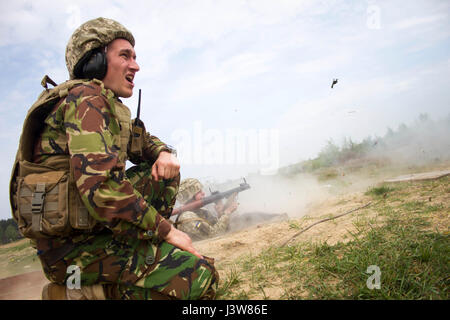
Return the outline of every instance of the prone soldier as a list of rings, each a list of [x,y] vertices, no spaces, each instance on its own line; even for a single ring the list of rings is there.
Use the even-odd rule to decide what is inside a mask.
[[[228,230],[231,214],[236,211],[238,205],[236,200],[237,196],[237,192],[233,192],[228,198],[225,204],[220,200],[216,201],[214,206],[216,213],[215,214],[209,210],[202,208],[190,211],[185,211],[177,215],[175,225],[178,229],[186,233],[194,240],[200,240],[219,235],[226,232]],[[191,178],[183,180],[180,184],[179,193],[178,191],[177,199],[181,204],[185,205],[191,202],[203,199],[205,196],[203,189],[203,185],[197,179]]]

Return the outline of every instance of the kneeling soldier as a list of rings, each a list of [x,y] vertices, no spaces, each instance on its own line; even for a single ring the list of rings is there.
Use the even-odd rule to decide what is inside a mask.
[[[193,246],[189,236],[173,227],[167,220],[173,208],[179,184],[179,162],[165,143],[143,130],[139,148],[131,143],[133,124],[139,124],[143,129],[143,122],[131,122],[130,110],[118,98],[130,97],[133,92],[135,74],[139,71],[134,48],[135,41],[133,35],[119,23],[110,19],[98,18],[82,24],[71,37],[66,49],[66,62],[71,80],[47,90],[47,83],[57,85],[46,76],[42,82],[46,89],[30,110],[25,121],[10,185],[11,203],[13,214],[23,235],[33,240],[45,274],[52,283],[44,288],[43,297],[52,299],[79,298],[134,299],[197,299],[214,298],[218,282],[218,275],[211,259],[200,255]],[[79,268],[81,288],[79,292],[69,292],[63,287],[71,274],[67,272],[70,265]],[[137,165],[125,171],[126,160]]]

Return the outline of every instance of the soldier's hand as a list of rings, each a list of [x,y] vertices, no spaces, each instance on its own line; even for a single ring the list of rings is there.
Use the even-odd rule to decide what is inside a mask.
[[[201,259],[203,259],[203,257],[193,246],[191,238],[185,233],[179,230],[172,226],[171,230],[169,232],[164,240],[170,244],[171,244],[183,250],[191,253]]]
[[[180,164],[177,158],[172,154],[166,151],[162,151],[155,162],[152,167],[151,174],[155,181],[159,181],[160,178],[165,179],[171,179],[175,177],[179,174]]]
[[[228,198],[226,203],[224,207],[224,213],[230,213],[234,212],[237,208],[238,207],[237,198],[237,192],[235,192]]]
[[[221,200],[215,202],[215,209],[216,211],[219,215],[220,216],[223,214],[224,206]]]
[[[224,211],[225,214],[230,214],[237,210],[238,205],[236,201],[233,201]]]

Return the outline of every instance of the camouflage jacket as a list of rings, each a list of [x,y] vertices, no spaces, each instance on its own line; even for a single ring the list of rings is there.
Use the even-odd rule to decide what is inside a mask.
[[[119,121],[119,107],[129,115],[129,109],[116,98],[111,90],[104,88],[102,81],[95,80],[72,88],[67,96],[59,101],[45,120],[45,124],[42,133],[36,142],[34,153],[34,163],[40,163],[50,156],[63,154],[69,155],[71,168],[82,200],[92,217],[108,228],[112,230],[114,234],[143,239],[163,238],[170,229],[170,224],[159,214],[155,208],[149,205],[127,179],[125,175],[125,163],[130,154],[127,150],[128,141],[123,141],[122,131],[130,128],[131,119],[126,123]],[[135,163],[142,161],[154,162],[161,151],[166,150],[167,146],[156,137],[146,133],[142,157],[132,156],[130,160]],[[70,241],[82,241],[92,236],[88,234],[82,234],[77,238]],[[122,128],[125,124],[129,128]]]
[[[194,212],[188,211],[181,213],[177,221],[177,228],[182,231],[187,233],[193,240],[200,240],[219,235],[226,232],[228,228],[230,220],[230,214],[224,214],[218,219],[212,216],[208,211],[203,209],[199,209]]]

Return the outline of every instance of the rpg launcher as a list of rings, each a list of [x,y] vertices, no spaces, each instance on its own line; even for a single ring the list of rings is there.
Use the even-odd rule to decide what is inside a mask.
[[[186,204],[173,210],[171,216],[174,216],[186,211],[191,211],[199,209],[208,204],[215,202],[224,198],[227,198],[234,193],[238,193],[250,189],[250,185],[245,181],[239,185],[240,186],[223,192],[216,191],[211,193],[211,195],[202,199],[193,201]]]

